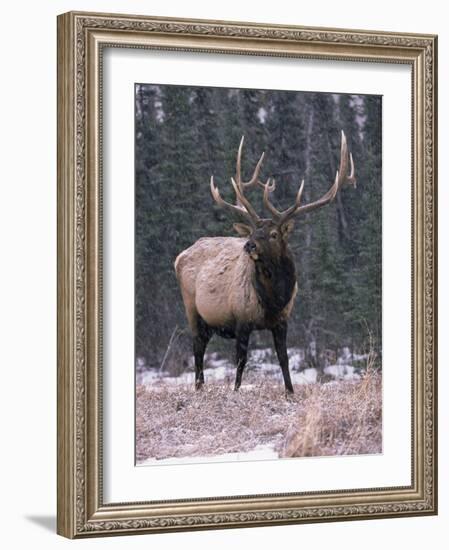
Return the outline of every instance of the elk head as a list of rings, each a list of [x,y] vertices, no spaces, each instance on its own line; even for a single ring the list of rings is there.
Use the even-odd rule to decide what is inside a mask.
[[[306,213],[322,207],[332,202],[343,185],[348,184],[355,187],[356,183],[354,165],[352,154],[348,153],[346,137],[342,130],[341,140],[340,162],[333,185],[321,198],[311,203],[302,205],[301,200],[304,187],[304,179],[299,187],[294,204],[283,211],[279,211],[270,201],[269,195],[276,189],[276,181],[269,177],[265,183],[259,180],[259,175],[264,155],[262,154],[249,181],[243,182],[241,176],[241,159],[244,137],[242,137],[238,151],[235,177],[231,177],[231,181],[236,197],[236,204],[232,204],[223,200],[211,176],[210,186],[212,195],[215,201],[219,206],[240,219],[241,223],[235,223],[234,228],[240,236],[247,238],[244,249],[254,261],[262,260],[266,258],[275,259],[285,254],[289,235],[294,227],[294,219],[297,215]],[[263,200],[265,208],[271,213],[271,218],[260,218],[254,208],[245,196],[245,191],[256,186],[263,188]]]

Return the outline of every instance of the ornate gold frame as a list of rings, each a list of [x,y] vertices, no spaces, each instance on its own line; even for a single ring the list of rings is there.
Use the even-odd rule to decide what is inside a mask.
[[[437,313],[436,152],[437,36],[272,25],[71,12],[58,17],[58,521],[58,534],[73,538],[104,535],[214,528],[221,528],[437,514],[436,362],[437,340]],[[318,493],[215,498],[165,502],[104,504],[102,499],[101,382],[102,354],[101,297],[102,283],[101,260],[101,69],[102,49],[105,45],[117,47],[149,48],[258,55],[283,56],[409,64],[412,68],[413,174],[413,231],[412,276],[413,280],[412,465],[413,478],[411,486],[370,490],[326,491]]]

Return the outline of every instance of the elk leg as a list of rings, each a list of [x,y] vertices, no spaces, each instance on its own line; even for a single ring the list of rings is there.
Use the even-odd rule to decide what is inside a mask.
[[[286,342],[287,336],[287,324],[288,323],[284,322],[277,325],[272,330],[273,338],[276,351],[282,372],[285,386],[286,392],[292,394],[294,393],[289,371],[289,362],[288,358]]]
[[[237,370],[235,383],[234,390],[236,391],[240,388],[241,384],[242,376],[247,360],[247,355],[250,333],[248,330],[237,330],[236,337],[236,358]]]
[[[211,333],[206,323],[200,319],[197,325],[198,330],[193,339],[193,348],[195,363],[195,389],[197,390],[201,388],[204,383],[203,362],[206,348],[211,336]]]

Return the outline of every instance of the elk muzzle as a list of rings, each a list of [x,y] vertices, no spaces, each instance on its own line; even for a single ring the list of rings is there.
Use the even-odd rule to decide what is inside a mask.
[[[245,243],[244,248],[245,252],[248,253],[251,258],[255,261],[259,258],[258,249],[257,245],[254,241],[249,240]]]

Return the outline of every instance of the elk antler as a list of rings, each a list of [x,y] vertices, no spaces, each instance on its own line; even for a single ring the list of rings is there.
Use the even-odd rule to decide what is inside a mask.
[[[246,189],[250,189],[258,185],[264,189],[267,184],[272,180],[269,177],[266,184],[259,180],[259,174],[265,154],[265,150],[260,156],[260,159],[258,160],[252,176],[249,181],[242,181],[242,157],[243,143],[245,140],[245,136],[242,136],[237,154],[237,160],[235,170],[235,180],[242,195],[243,195]],[[270,187],[270,191],[274,191],[274,179],[273,183]]]
[[[244,205],[246,207],[243,207],[238,204],[234,205],[224,200],[221,196],[218,189],[215,185],[213,176],[211,176],[210,185],[212,195],[216,203],[222,208],[234,214],[237,214],[244,221],[250,224],[250,226],[255,227],[257,223],[260,219],[255,210],[241,193],[236,183],[233,178],[230,179],[237,197],[237,201]]]
[[[233,186],[236,185],[240,192],[240,196],[238,196],[237,204],[242,205],[249,211],[254,209],[244,195],[245,189],[250,189],[258,185],[264,190],[268,184],[270,192],[274,191],[274,180],[273,185],[269,185],[270,181],[270,177],[265,184],[259,180],[259,175],[262,164],[264,158],[265,152],[262,153],[257,163],[252,176],[250,180],[246,182],[242,181],[241,170],[241,159],[244,141],[244,135],[243,135],[240,142],[237,155],[236,168],[235,180],[233,180]]]
[[[244,140],[244,136],[242,136],[239,146],[237,156],[235,178],[231,176],[231,183],[234,189],[236,196],[236,205],[231,204],[223,200],[217,188],[214,183],[213,176],[211,178],[211,188],[212,196],[219,206],[239,216],[254,227],[260,219],[254,208],[249,201],[244,195],[245,190],[258,185],[269,192],[274,191],[274,183],[270,186],[270,177],[265,184],[259,180],[259,175],[265,152],[263,152],[257,163],[252,176],[250,180],[246,182],[242,181],[241,172],[241,159]]]
[[[326,205],[333,200],[342,186],[348,184],[356,186],[356,182],[354,164],[352,154],[348,154],[347,143],[346,137],[343,131],[341,133],[341,142],[340,163],[339,168],[336,173],[335,181],[331,188],[321,198],[314,202],[301,206],[300,202],[302,193],[304,186],[304,179],[301,183],[294,205],[282,212],[276,209],[269,200],[268,194],[272,191],[275,184],[273,183],[269,189],[268,185],[268,180],[265,186],[263,198],[265,207],[270,211],[274,218],[280,225],[284,223],[289,219],[295,215],[312,211]],[[350,173],[348,176],[348,165],[350,165]]]
[[[262,153],[258,162],[257,163],[252,176],[250,180],[246,182],[242,182],[241,171],[241,159],[244,141],[244,135],[243,135],[240,142],[237,155],[236,168],[235,181],[238,187],[242,194],[244,194],[244,190],[251,188],[257,185],[264,187],[264,184],[258,179],[262,163],[264,158],[265,152]]]

